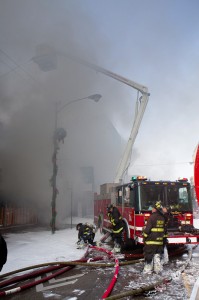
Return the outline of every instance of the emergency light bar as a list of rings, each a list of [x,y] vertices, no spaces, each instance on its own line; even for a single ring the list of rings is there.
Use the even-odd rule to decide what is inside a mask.
[[[179,177],[178,180],[180,182],[187,182],[188,180],[188,179],[183,177]]]
[[[147,180],[147,177],[145,176],[133,176],[131,179],[131,181],[136,181],[143,180]]]

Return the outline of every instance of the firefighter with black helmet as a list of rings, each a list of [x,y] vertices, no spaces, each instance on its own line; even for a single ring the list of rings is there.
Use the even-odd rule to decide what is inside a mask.
[[[117,207],[113,206],[113,204],[111,204],[107,206],[107,214],[110,220],[112,229],[112,236],[114,243],[114,252],[117,253],[121,252],[121,248],[123,240],[122,235],[124,229],[124,225],[122,219],[122,217]]]
[[[82,248],[87,244],[95,245],[94,239],[95,237],[95,227],[92,225],[87,223],[83,224],[84,223],[79,223],[76,225],[76,229],[78,232],[78,243],[77,241],[78,248]]]
[[[145,260],[145,264],[143,272],[146,273],[151,273],[153,270],[156,274],[162,271],[162,267],[161,258],[163,251],[164,244],[165,228],[166,224],[165,223],[165,218],[163,214],[162,209],[161,201],[157,201],[154,206],[152,210],[152,213],[147,222],[146,226],[143,231],[144,243],[144,247],[143,251]]]

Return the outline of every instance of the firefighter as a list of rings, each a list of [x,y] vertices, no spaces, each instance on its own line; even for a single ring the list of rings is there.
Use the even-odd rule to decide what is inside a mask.
[[[0,272],[2,269],[4,264],[6,263],[7,259],[7,252],[8,254],[7,244],[3,236],[0,233]]]
[[[116,207],[111,204],[107,207],[107,214],[110,220],[111,224],[112,232],[112,236],[114,243],[114,249],[113,249],[115,253],[120,253],[123,240],[123,235],[124,225],[122,219],[122,217],[119,211]]]
[[[95,245],[94,241],[95,235],[95,227],[92,225],[87,223],[85,224],[80,223],[76,225],[76,230],[78,230],[78,240],[77,244],[79,247],[80,248],[84,247],[85,244],[88,244]]]
[[[162,206],[160,200],[155,203],[153,210],[152,208],[152,213],[148,220],[145,228],[143,229],[144,245],[143,251],[145,260],[145,264],[143,272],[146,273],[152,273],[153,270],[156,274],[162,271],[162,268],[161,257],[163,253],[164,243],[164,238],[166,230],[165,217],[163,214],[162,210]]]

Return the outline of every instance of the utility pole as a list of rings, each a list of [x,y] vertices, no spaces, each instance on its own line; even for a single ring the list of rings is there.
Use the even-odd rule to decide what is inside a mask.
[[[102,96],[99,94],[94,94],[89,96],[72,100],[64,104],[63,106],[59,107],[57,101],[55,104],[55,125],[53,139],[53,153],[52,157],[53,169],[53,174],[50,180],[50,181],[52,188],[52,199],[51,206],[52,210],[51,225],[52,234],[54,234],[56,230],[56,218],[57,214],[56,207],[56,200],[58,192],[57,185],[57,175],[58,171],[57,158],[57,154],[59,149],[59,145],[60,141],[63,141],[66,136],[66,130],[62,128],[58,128],[57,124],[58,122],[58,113],[71,104],[77,102],[87,99],[93,100],[94,102],[98,102]],[[71,229],[72,227],[72,190],[71,192]]]
[[[54,235],[56,228],[55,229],[56,220],[56,214],[57,216],[56,207],[56,202],[57,192],[56,181],[58,169],[57,162],[58,141],[56,134],[57,132],[57,107],[58,105],[56,101],[55,106],[55,128],[53,138],[53,154],[52,158],[53,168],[53,174],[51,179],[52,191],[52,203],[51,201],[52,213],[51,226],[52,232]]]

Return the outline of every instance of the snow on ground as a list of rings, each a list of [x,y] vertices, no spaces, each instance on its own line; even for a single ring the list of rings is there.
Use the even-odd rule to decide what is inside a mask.
[[[58,230],[53,235],[50,230],[38,231],[31,230],[27,232],[23,232],[11,233],[4,234],[7,243],[8,251],[8,255],[6,264],[3,267],[1,274],[34,265],[48,262],[63,261],[68,261],[80,259],[84,254],[85,250],[80,249],[76,249],[77,236],[78,234],[75,227],[73,228]],[[84,223],[88,222],[93,224],[93,219],[87,218],[83,219],[77,218],[78,219],[73,218],[73,223],[76,224],[81,222]],[[194,219],[194,226],[199,229],[199,219]],[[95,239],[96,241],[100,239],[101,235],[98,230]]]
[[[2,270],[1,273],[2,274],[30,266],[44,263],[48,262],[63,261],[68,261],[80,259],[85,253],[85,249],[76,249],[76,243],[78,239],[78,233],[75,227],[73,228],[58,230],[53,234],[48,230],[40,231],[36,231],[31,227],[29,231],[23,232],[11,233],[7,233],[3,235],[7,243],[8,253],[7,261]],[[93,225],[93,219],[88,218],[78,219],[73,218],[73,224],[84,223],[88,222]],[[96,234],[95,240],[99,240],[101,236],[98,230]]]

